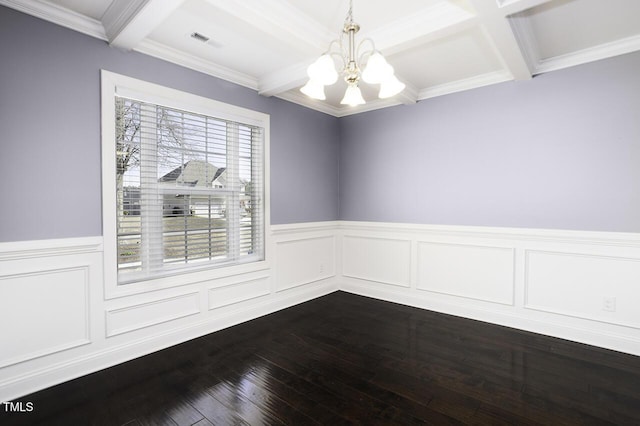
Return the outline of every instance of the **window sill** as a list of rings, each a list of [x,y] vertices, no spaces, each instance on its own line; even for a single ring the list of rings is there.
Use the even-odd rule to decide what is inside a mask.
[[[166,289],[197,284],[209,281],[213,281],[226,278],[263,271],[267,271],[271,269],[271,263],[267,260],[254,262],[230,266],[206,268],[195,271],[186,271],[168,276],[123,284],[111,283],[106,283],[105,290],[105,299],[109,300],[123,297]]]

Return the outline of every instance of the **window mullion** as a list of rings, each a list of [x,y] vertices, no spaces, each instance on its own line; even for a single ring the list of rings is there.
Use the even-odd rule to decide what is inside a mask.
[[[230,260],[237,260],[240,256],[240,213],[239,209],[240,203],[240,190],[239,165],[239,124],[230,122],[227,126],[227,184],[231,192],[227,200],[227,223],[228,245],[228,255]]]
[[[158,150],[157,106],[142,103],[141,110],[141,148],[140,152],[141,186],[141,256],[143,272],[148,273],[161,270],[163,261],[163,230],[162,215],[163,211],[162,196],[159,189],[157,174]]]

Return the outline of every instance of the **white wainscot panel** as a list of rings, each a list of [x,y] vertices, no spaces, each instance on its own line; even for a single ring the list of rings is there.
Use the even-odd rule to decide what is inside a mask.
[[[276,265],[275,269],[276,275],[276,290],[280,291],[329,278],[335,276],[335,237],[333,236],[312,237],[301,239],[282,241],[276,242]]]
[[[343,275],[348,277],[367,280],[387,284],[405,287],[409,287],[411,283],[411,241],[378,237],[344,236],[343,241]]]
[[[252,299],[270,294],[270,277],[263,277],[235,283],[208,289],[208,307],[210,310]]]
[[[0,277],[0,334],[2,341],[0,352],[0,367],[2,367],[89,343],[89,296],[88,267],[74,268],[34,272]]]
[[[529,250],[526,254],[526,307],[533,309],[632,327],[640,328],[640,310],[637,305],[640,298],[640,259],[591,255],[575,253],[549,252]]]
[[[514,295],[514,261],[515,251],[511,248],[444,243],[418,242],[418,289],[490,302],[509,305],[513,305]]]
[[[199,302],[199,293],[195,292],[133,305],[115,309],[111,309],[106,312],[107,326],[107,337],[111,337],[116,335],[152,326],[196,314],[200,313]]]

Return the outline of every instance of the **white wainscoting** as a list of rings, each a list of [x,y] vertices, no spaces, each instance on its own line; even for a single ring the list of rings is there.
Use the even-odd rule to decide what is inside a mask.
[[[535,332],[640,355],[640,247],[640,235],[635,234],[351,222],[316,223],[272,226],[268,246],[269,258],[264,269],[224,276],[200,274],[184,283],[177,276],[174,287],[163,281],[158,287],[132,292],[109,292],[104,283],[102,237],[0,244],[0,401],[6,401],[121,362],[339,290]]]
[[[90,319],[90,280],[99,277],[99,259],[90,254],[100,246],[100,240],[90,241],[84,238],[78,245],[87,247],[85,251],[76,248],[70,252],[65,247],[48,251],[45,257],[31,257],[30,246],[24,243],[16,245],[16,251],[23,252],[24,256],[16,256],[14,252],[0,252],[0,352],[0,367],[5,367],[84,345],[89,344],[92,338]]]
[[[417,282],[417,289],[428,291],[508,305],[513,305],[514,301],[515,269],[515,249],[500,247],[417,241],[417,265],[418,269]]]
[[[165,298],[115,309],[108,309],[106,312],[107,324],[107,331],[106,336],[110,337],[140,329],[145,328],[200,313],[199,300],[199,292],[194,292],[168,298]]]
[[[409,287],[411,283],[411,240],[385,237],[373,237],[347,234],[343,236],[342,253],[342,260],[343,276],[378,282],[380,283],[403,287]]]
[[[341,290],[376,298],[563,338],[634,354],[640,356],[640,234],[452,226],[440,226],[361,222],[338,222],[338,240],[342,254],[342,274],[339,279]]]
[[[264,276],[256,279],[240,280],[229,283],[221,283],[210,288],[208,294],[208,309],[213,310],[219,308],[236,304],[240,302],[269,295],[271,290],[270,276]]]
[[[567,252],[550,252],[526,250],[525,308],[588,319],[640,329],[640,308],[638,304],[640,291],[640,259]]]
[[[294,239],[284,238],[276,240],[276,262],[275,266],[276,290],[281,291],[310,283],[335,277],[336,273],[335,261],[336,257],[336,244],[333,232],[320,234],[313,230],[306,238],[297,237]]]
[[[7,401],[106,367],[330,293],[337,290],[336,271],[336,222],[273,226],[267,247],[268,257],[265,268],[221,277],[219,271],[194,274],[183,282],[176,276],[144,289],[110,291],[104,279],[102,237],[5,243],[0,244],[0,401]]]

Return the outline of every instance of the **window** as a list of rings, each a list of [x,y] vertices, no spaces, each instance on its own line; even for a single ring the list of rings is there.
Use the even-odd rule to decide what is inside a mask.
[[[115,263],[117,282],[121,284],[150,280],[176,274],[260,262],[265,259],[265,235],[266,201],[265,156],[268,138],[268,116],[208,99],[143,82],[103,71],[103,196],[105,204],[105,255],[107,255],[107,234],[112,238],[115,248],[110,261]]]

